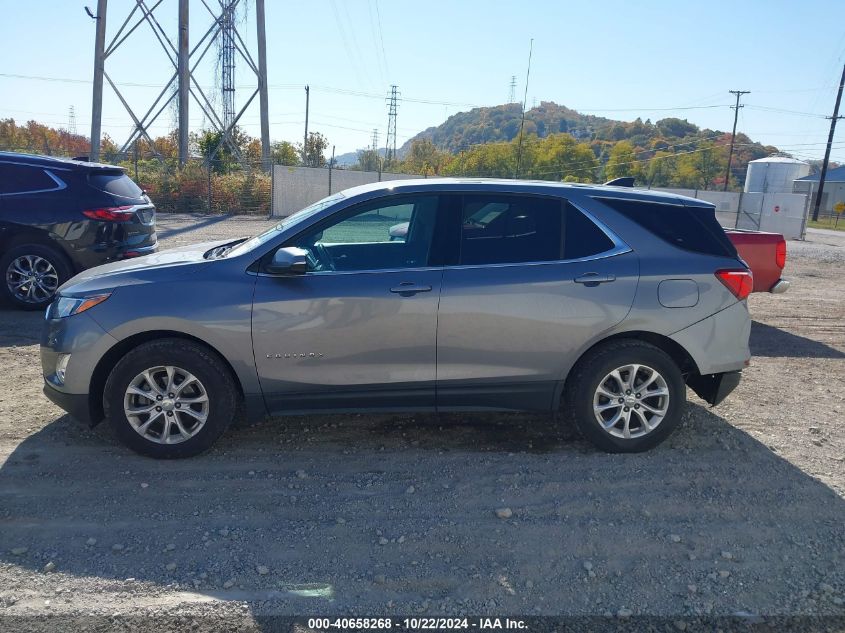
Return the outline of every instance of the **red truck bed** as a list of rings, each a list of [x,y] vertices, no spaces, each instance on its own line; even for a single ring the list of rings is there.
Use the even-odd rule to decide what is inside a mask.
[[[752,271],[754,282],[753,292],[771,292],[778,293],[785,292],[789,286],[789,282],[780,277],[786,261],[786,242],[782,234],[734,229],[726,229],[726,234],[736,248],[740,256],[746,263]]]

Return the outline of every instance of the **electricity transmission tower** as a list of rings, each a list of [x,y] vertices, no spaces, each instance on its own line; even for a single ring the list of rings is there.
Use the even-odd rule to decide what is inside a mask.
[[[509,95],[507,103],[510,104],[515,102],[516,78],[515,74],[511,78],[509,88]]]
[[[385,165],[396,159],[397,131],[396,125],[399,97],[399,93],[396,85],[392,85],[390,95],[386,100],[388,103],[388,122],[385,153]]]
[[[193,100],[213,129],[221,134],[219,143],[209,154],[210,159],[225,145],[242,165],[247,166],[233,137],[235,126],[257,96],[259,101],[262,162],[265,171],[270,169],[270,160],[265,21],[265,0],[220,0],[217,8],[206,2],[201,3],[212,21],[194,45],[190,46],[189,0],[178,0],[178,29],[175,39],[162,25],[155,13],[163,4],[174,0],[135,0],[116,32],[106,41],[108,0],[97,0],[97,15],[86,9],[96,25],[94,76],[92,93],[91,160],[100,160],[103,90],[104,80],[108,83],[132,120],[133,126],[128,138],[119,147],[119,154],[124,155],[139,138],[146,139],[156,157],[163,161],[149,132],[150,127],[175,99],[178,105],[178,130],[179,162],[183,165],[188,159],[189,101]],[[152,34],[163,50],[172,67],[172,73],[152,103],[132,105],[106,70],[106,60],[132,35],[140,30],[148,36]],[[222,113],[218,113],[195,75],[196,70],[218,38],[221,43],[219,68],[223,93]],[[238,29],[234,16],[239,4],[255,1],[255,25],[257,37],[257,61],[252,55]],[[241,108],[235,111],[235,62],[244,64],[256,75],[258,87],[249,94]]]
[[[226,0],[221,3],[221,34],[220,56],[219,60],[221,75],[222,109],[224,126],[229,127],[234,119],[235,115],[235,53],[236,49],[235,34],[236,17],[235,10],[239,0]]]
[[[76,122],[75,109],[72,104],[69,108],[68,119],[68,125],[67,130],[70,135],[77,135],[77,126]]]

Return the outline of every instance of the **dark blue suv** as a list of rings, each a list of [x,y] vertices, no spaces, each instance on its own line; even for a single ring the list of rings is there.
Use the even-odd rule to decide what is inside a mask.
[[[156,251],[155,208],[146,195],[120,167],[69,159],[5,152],[0,152],[0,297],[23,309],[44,309],[51,301],[59,286],[80,271],[108,262],[149,254]]]

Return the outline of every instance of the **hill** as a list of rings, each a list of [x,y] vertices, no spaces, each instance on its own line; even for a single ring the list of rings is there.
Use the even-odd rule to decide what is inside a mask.
[[[636,176],[638,180],[659,186],[717,187],[724,182],[730,133],[702,128],[684,119],[670,117],[653,122],[649,120],[620,121],[581,113],[553,102],[543,102],[525,113],[525,144],[548,154],[557,143],[577,143],[581,151],[579,169],[570,167],[531,173],[539,177],[584,179],[602,179],[612,174]],[[428,145],[455,158],[450,165],[451,169],[467,169],[465,154],[470,162],[481,163],[476,175],[488,175],[491,152],[501,154],[502,174],[513,173],[513,167],[506,163],[505,154],[515,154],[513,150],[494,150],[495,145],[514,144],[519,134],[522,112],[518,102],[490,107],[482,107],[452,115],[441,125],[428,128],[406,142],[398,153],[401,158],[409,159],[417,148]],[[737,133],[731,172],[731,187],[742,187],[748,161],[778,153],[778,148],[754,142],[744,134]],[[590,151],[596,161],[594,166],[588,161]]]

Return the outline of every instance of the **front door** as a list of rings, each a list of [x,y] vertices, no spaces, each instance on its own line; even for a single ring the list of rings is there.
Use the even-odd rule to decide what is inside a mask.
[[[260,275],[256,284],[252,321],[255,360],[268,408],[273,413],[296,410],[433,408],[435,400],[436,342],[437,312],[443,268],[429,265],[439,197],[430,195],[407,195],[378,199],[341,211],[286,243],[307,250],[309,269],[305,274],[282,276]]]
[[[631,308],[638,280],[638,256],[619,243],[574,206],[557,198],[495,194],[463,196],[459,264],[445,268],[438,320],[437,409],[474,408],[549,409],[564,370],[590,339],[620,322]]]

